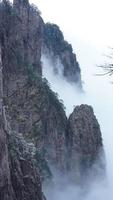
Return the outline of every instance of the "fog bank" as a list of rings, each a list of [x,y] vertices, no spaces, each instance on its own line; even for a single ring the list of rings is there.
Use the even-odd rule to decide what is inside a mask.
[[[62,69],[63,67],[59,61],[55,66],[59,69],[59,74],[55,75],[52,65],[53,64],[50,58],[43,55],[42,57],[43,69],[43,76],[46,77],[50,84],[52,89],[53,90],[58,93],[60,99],[62,99],[66,108],[67,117],[73,110],[73,106],[79,105],[83,103],[87,104],[92,105],[97,118],[101,127],[105,152],[106,153],[107,171],[107,179],[105,182],[102,180],[95,182],[91,182],[94,180],[90,180],[91,184],[90,188],[86,191],[82,190],[76,186],[70,184],[72,183],[67,183],[63,184],[63,187],[60,187],[60,181],[63,180],[63,176],[59,181],[51,190],[51,186],[46,192],[46,196],[47,194],[48,199],[57,200],[73,200],[77,199],[82,200],[82,199],[87,200],[91,200],[95,199],[100,200],[105,200],[108,198],[112,200],[113,182],[113,161],[112,157],[113,153],[113,144],[112,137],[113,127],[112,123],[113,105],[113,85],[110,84],[111,78],[108,76],[102,77],[104,76],[95,76],[104,72],[96,66],[105,62],[105,57],[101,54],[91,47],[87,46],[82,46],[81,44],[82,48],[77,49],[78,58],[82,72],[82,76],[84,92],[80,92],[74,84],[71,84],[66,81],[62,74]],[[74,40],[72,44],[75,44]]]

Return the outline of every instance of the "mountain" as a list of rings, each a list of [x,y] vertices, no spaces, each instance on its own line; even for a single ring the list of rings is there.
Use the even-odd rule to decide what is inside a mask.
[[[94,114],[92,107],[87,105],[82,105],[80,106],[76,106],[72,114],[69,116],[67,128],[67,143],[69,158],[68,163],[69,161],[69,168],[73,177],[74,173],[76,178],[79,182],[85,183],[84,182],[86,183],[89,176],[93,174],[93,178],[96,177],[96,178],[104,175],[105,170],[104,153],[102,141],[102,139],[100,127],[95,115]]]
[[[103,152],[102,136],[99,125],[91,107],[87,105],[81,105],[80,107],[76,107],[68,120],[65,112],[64,105],[55,92],[52,91],[47,80],[42,77],[42,69],[41,56],[44,55],[49,56],[53,61],[53,70],[57,59],[60,61],[63,67],[63,74],[67,81],[75,84],[81,91],[82,87],[80,68],[72,49],[72,46],[65,41],[62,33],[59,29],[57,25],[51,24],[45,24],[40,15],[40,11],[34,5],[30,5],[27,0],[14,0],[13,6],[7,0],[3,0],[0,4],[0,148],[1,152],[0,159],[0,200],[41,200],[45,199],[42,189],[42,185],[47,181],[51,182],[54,176],[54,171],[70,177],[78,184],[82,181],[82,177],[90,170],[90,174],[96,172],[95,170],[99,169],[103,172],[103,162],[100,158],[100,152]],[[95,164],[97,165],[96,169],[94,168]]]
[[[71,44],[64,40],[64,38],[63,34],[57,25],[55,24],[46,23],[44,26],[44,38],[43,42],[42,53],[49,57],[50,57],[53,62],[53,68],[55,72],[55,73],[59,73],[59,71],[56,66],[55,64],[59,61],[63,69],[62,70],[63,75],[66,80],[71,83],[76,83],[76,86],[82,88],[81,77],[81,72],[78,61],[77,62],[76,55],[73,51]]]

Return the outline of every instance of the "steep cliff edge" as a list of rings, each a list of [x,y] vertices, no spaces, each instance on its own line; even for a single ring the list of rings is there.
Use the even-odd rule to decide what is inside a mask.
[[[83,181],[84,180],[86,181],[87,177],[90,177],[87,175],[91,175],[96,178],[102,176],[102,171],[104,175],[105,165],[104,154],[102,141],[102,137],[100,127],[96,118],[93,111],[92,107],[87,105],[76,106],[73,112],[70,116],[68,120],[67,137],[67,144],[68,148],[69,158],[68,162],[69,170],[73,173],[71,174],[75,174],[76,179]]]
[[[61,31],[57,25],[55,24],[46,23],[44,26],[43,46],[42,51],[43,54],[53,61],[53,67],[54,73],[59,73],[59,71],[61,71],[65,79],[69,82],[74,84],[80,88],[82,88],[81,75],[81,71],[79,65],[79,64],[76,58],[76,54],[73,53],[73,50],[71,44],[64,40],[64,37]],[[57,62],[60,62],[60,64],[57,68]],[[61,69],[57,69],[60,67]],[[61,67],[62,65],[62,68]]]
[[[47,151],[47,157],[51,163],[56,163],[56,167],[59,166],[59,168],[65,168],[65,164],[64,160],[65,154],[65,136],[66,118],[65,113],[61,104],[58,100],[54,92],[53,93],[47,84],[46,80],[42,81],[41,74],[42,76],[41,59],[41,51],[43,36],[43,32],[44,24],[39,12],[35,7],[29,5],[28,1],[23,1],[15,0],[13,7],[8,1],[3,1],[1,5],[1,13],[0,17],[1,23],[1,30],[0,35],[2,50],[3,74],[3,87],[4,101],[12,130],[23,134],[28,139],[32,139],[35,143],[37,147],[43,151]]]
[[[5,99],[7,107],[7,112],[10,117],[9,121],[10,121],[11,126],[12,130],[16,130],[16,132],[20,132],[21,133],[25,136],[29,142],[30,139],[47,158],[53,165],[61,169],[61,168],[65,168],[65,135],[66,125],[67,121],[65,113],[63,109],[63,105],[58,100],[55,93],[51,91],[46,80],[47,79],[42,79],[38,77],[35,77],[36,79],[27,83],[24,87],[20,87],[19,90],[17,89],[14,94],[6,98]]]
[[[13,133],[11,129],[10,128],[8,120],[7,122],[7,117],[5,108],[3,100],[3,75],[2,70],[3,68],[1,54],[1,47],[0,50],[0,153],[0,199],[3,200],[20,200],[24,199],[29,200],[33,199],[34,200],[43,200],[44,198],[42,191],[40,178],[39,174],[38,169],[39,168],[34,165],[38,162],[35,156],[35,147],[30,145],[26,143],[22,136],[20,138],[18,134],[19,133]]]
[[[11,95],[17,86],[26,84],[26,79],[28,75],[28,71],[31,69],[37,74],[41,76],[42,75],[41,60],[40,62],[41,55],[41,51],[43,32],[43,22],[42,18],[41,18],[38,10],[34,7],[29,5],[28,1],[24,1],[14,0],[14,5],[11,5],[9,2],[5,0],[1,2],[0,7],[0,40],[2,51],[3,74],[3,76],[4,94],[9,95]]]
[[[8,149],[6,133],[5,128],[5,123],[3,103],[3,79],[2,68],[3,70],[1,55],[1,45],[0,47],[0,199],[7,200],[12,200],[14,195],[13,192],[11,182],[10,171],[9,166],[8,153]]]

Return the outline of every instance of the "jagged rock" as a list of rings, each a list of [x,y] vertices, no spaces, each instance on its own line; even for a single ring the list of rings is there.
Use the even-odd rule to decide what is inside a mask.
[[[70,116],[68,122],[68,126],[67,141],[69,157],[68,164],[69,170],[74,174],[76,179],[83,181],[83,177],[84,178],[86,182],[86,178],[88,174],[90,170],[90,176],[92,172],[92,174],[97,177],[97,172],[101,174],[102,174],[102,170],[104,173],[104,167],[103,150],[102,137],[99,124],[94,114],[92,107],[87,105],[76,106],[73,112]]]
[[[13,200],[14,198],[13,190],[12,189],[10,173],[9,167],[8,154],[8,150],[7,143],[6,132],[4,130],[4,125],[5,127],[4,121],[5,123],[4,119],[3,104],[3,80],[2,67],[1,50],[1,45],[0,47],[0,199],[3,200]]]
[[[11,68],[10,70],[9,58],[7,54],[9,52],[5,52],[6,45],[9,45],[8,40],[9,32],[6,32],[7,26],[8,24],[10,29],[10,25],[5,22],[1,20],[9,20],[8,16],[6,15],[10,13],[10,8],[12,9],[7,1],[4,0],[0,5],[0,9],[5,13],[1,17],[1,11],[0,13],[0,25],[2,26],[0,30],[0,200],[43,200],[44,198],[42,191],[40,177],[38,171],[38,167],[35,167],[32,157],[32,153],[25,150],[29,150],[28,145],[26,142],[22,143],[18,136],[17,141],[16,139],[16,135],[12,140],[12,135],[8,125],[7,119],[6,112],[3,100],[4,91],[3,86],[4,86],[3,75],[4,67],[7,73],[6,67],[7,69],[9,65],[9,70],[7,76],[5,73],[5,78],[12,73]],[[11,49],[8,49],[10,54]],[[18,74],[18,69],[17,72]],[[7,78],[6,81],[7,83]]]
[[[25,86],[20,88],[19,93],[18,90],[11,96],[7,98],[6,97],[7,107],[7,112],[10,117],[10,119],[9,119],[12,129],[23,134],[25,137],[34,142],[34,143],[42,152],[49,161],[50,163],[54,165],[54,167],[61,169],[65,169],[66,168],[65,157],[65,148],[66,150],[65,141],[65,133],[67,120],[66,117],[65,112],[64,112],[62,103],[59,102],[55,93],[51,91],[46,80],[47,79],[40,79],[38,76],[36,82],[26,84]]]
[[[0,39],[2,47],[3,76],[3,87],[4,101],[9,119],[8,120],[10,123],[12,130],[22,134],[30,140],[32,140],[38,148],[42,149],[42,153],[46,151],[46,156],[50,163],[57,167],[61,169],[65,169],[65,141],[66,117],[65,113],[61,105],[53,92],[49,88],[45,82],[41,80],[41,75],[40,68],[37,63],[40,63],[43,32],[43,21],[40,16],[39,12],[34,8],[30,6],[27,0],[25,1],[15,0],[14,5],[10,5],[9,3],[4,0],[1,6],[1,11],[0,19],[2,26],[1,25]],[[5,31],[3,28],[5,25]],[[31,84],[36,82],[36,84]]]
[[[42,192],[41,183],[40,177],[37,165],[36,164],[37,162],[35,158],[36,150],[36,149],[33,144],[29,143],[26,142],[23,137],[22,134],[18,134],[13,132],[12,133],[8,139],[9,160],[9,162],[10,170],[12,186],[15,196],[15,200],[24,200],[22,199],[31,200],[44,200],[44,197]]]
[[[53,68],[55,73],[58,73],[58,67],[57,69],[56,64],[59,60],[61,62],[60,67],[63,66],[63,75],[66,79],[68,81],[77,85],[81,88],[82,87],[81,78],[81,73],[79,65],[77,61],[76,56],[73,52],[72,46],[68,42],[64,40],[64,37],[58,26],[54,24],[46,23],[44,27],[44,36],[42,53],[49,57],[49,59],[53,60]]]
[[[43,32],[43,24],[44,24],[39,12],[35,7],[29,5],[29,2],[24,0],[22,1],[18,0],[14,0],[14,5],[12,5],[7,1],[3,0],[0,4],[0,41],[2,48],[2,54],[3,70],[3,74],[4,80],[3,78],[4,86],[4,94],[8,95],[12,93],[19,85],[24,85],[26,81],[28,74],[27,76],[29,69],[30,69],[40,76],[42,75],[41,61],[40,60],[41,55],[41,51]]]
[[[3,116],[0,116],[0,199],[3,200],[14,200],[14,195],[12,187],[10,174],[9,165],[8,153],[7,142],[6,133],[4,131],[3,126],[2,128],[3,124]]]

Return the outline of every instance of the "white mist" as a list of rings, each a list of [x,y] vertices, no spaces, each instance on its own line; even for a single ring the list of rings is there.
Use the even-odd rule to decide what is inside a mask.
[[[42,12],[42,15],[45,21],[49,21],[53,23],[56,23],[60,26],[64,33],[65,37],[73,46],[82,71],[82,78],[84,82],[84,86],[85,94],[79,94],[75,87],[67,83],[60,77],[56,77],[52,74],[49,61],[45,58],[43,59],[44,65],[44,74],[51,84],[52,89],[59,94],[60,98],[63,99],[64,103],[66,107],[66,111],[67,115],[73,111],[73,105],[77,105],[82,103],[86,103],[92,105],[101,127],[107,163],[107,177],[108,181],[106,186],[101,183],[99,183],[90,189],[87,198],[80,196],[81,192],[73,186],[69,185],[64,187],[62,191],[58,190],[54,191],[52,187],[51,189],[52,191],[49,196],[48,200],[80,200],[81,198],[85,200],[107,200],[105,199],[113,200],[113,190],[113,118],[112,120],[113,112],[113,85],[109,83],[113,78],[108,76],[103,77],[99,76],[99,77],[94,75],[102,72],[95,66],[103,63],[107,59],[101,54],[105,54],[105,48],[109,46],[113,47],[113,28],[112,24],[113,14],[112,10],[113,6],[113,0],[69,0],[65,1],[55,0],[39,0],[38,2],[35,0],[31,0],[31,2],[36,3],[39,8]]]
[[[47,195],[48,199],[52,198],[52,200],[72,200],[76,199],[83,200],[81,199],[88,200],[105,200],[108,198],[112,200],[113,182],[113,158],[112,160],[113,152],[113,143],[112,139],[113,129],[113,123],[112,119],[113,109],[113,86],[110,82],[111,78],[107,76],[98,76],[95,74],[100,74],[104,72],[98,68],[95,64],[104,64],[104,57],[91,47],[85,45],[81,45],[82,49],[79,48],[77,52],[78,58],[82,72],[82,76],[84,91],[84,93],[80,93],[76,86],[69,83],[63,78],[61,69],[59,76],[54,74],[51,59],[45,56],[42,56],[43,68],[43,76],[47,78],[53,90],[58,93],[60,99],[62,99],[66,108],[67,117],[73,110],[73,106],[79,105],[83,103],[87,104],[92,105],[98,120],[101,127],[102,134],[105,152],[106,156],[107,170],[107,181],[103,183],[103,180],[98,182],[98,181],[93,183],[93,180],[88,180],[91,181],[91,187],[87,189],[85,193],[80,189],[70,183],[65,182],[63,187],[58,186],[62,181],[63,177],[58,179],[59,181],[54,188],[48,188]],[[63,68],[60,62],[58,62],[57,67],[62,69]],[[74,42],[73,40],[73,44],[75,44]],[[85,54],[84,56],[84,52],[86,52]]]

